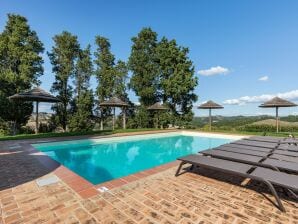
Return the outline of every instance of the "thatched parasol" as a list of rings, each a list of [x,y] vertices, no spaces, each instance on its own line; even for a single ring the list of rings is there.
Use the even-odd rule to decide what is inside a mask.
[[[212,121],[211,110],[214,109],[223,109],[224,107],[210,100],[206,102],[207,103],[202,104],[197,108],[200,109],[209,109],[209,129],[211,132]]]
[[[126,129],[126,122],[125,111],[125,107],[130,106],[125,102],[124,102],[120,99],[116,97],[112,97],[112,98],[99,104],[100,107],[113,107],[113,129],[114,131],[115,123],[115,109],[116,107],[120,107],[122,108],[123,116],[123,129]]]
[[[296,104],[291,102],[280,98],[278,97],[274,97],[274,98],[266,102],[265,102],[258,107],[267,108],[276,108],[276,132],[280,131],[279,130],[279,124],[278,111],[279,107],[293,107],[298,105]]]
[[[59,102],[61,101],[54,96],[42,89],[38,87],[36,87],[31,90],[22,93],[18,93],[13,95],[8,98],[12,100],[31,101],[35,101],[36,103],[36,118],[35,133],[38,133],[38,112],[39,102],[48,102],[50,103]]]
[[[158,102],[148,107],[147,110],[152,111],[157,111],[158,115],[157,127],[158,129],[159,123],[159,111],[163,111],[168,110],[168,108],[162,104]]]

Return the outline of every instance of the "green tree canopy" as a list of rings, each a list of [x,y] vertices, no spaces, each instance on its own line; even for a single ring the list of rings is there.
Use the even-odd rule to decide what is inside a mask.
[[[71,131],[80,131],[84,130],[86,131],[92,129],[93,123],[91,120],[93,112],[94,102],[93,91],[89,90],[90,78],[93,73],[93,66],[92,62],[90,48],[89,44],[86,49],[80,50],[77,62],[75,66],[75,73],[74,80],[75,92],[76,94],[73,100],[73,107],[72,111],[73,113],[70,119],[69,127]]]
[[[168,103],[174,115],[176,115],[176,118],[182,119],[186,121],[191,121],[192,117],[192,110],[193,102],[197,100],[197,95],[193,92],[198,83],[198,79],[195,76],[195,72],[193,62],[189,59],[188,55],[189,51],[188,48],[178,46],[175,40],[169,40],[164,37],[159,43],[156,51],[157,55],[160,72],[160,85],[161,97],[164,102]]]
[[[157,33],[151,30],[151,28],[143,28],[136,37],[132,38],[133,46],[132,44],[131,52],[128,63],[129,68],[132,72],[132,76],[130,80],[130,85],[131,89],[135,91],[136,94],[139,98],[141,103],[145,106],[149,106],[158,101],[158,86],[159,82],[158,71],[158,65],[156,56],[157,38]]]
[[[95,63],[97,67],[95,74],[98,81],[97,94],[99,102],[103,102],[113,96],[116,96],[127,102],[129,101],[128,96],[126,92],[126,86],[127,74],[128,70],[125,62],[120,60],[115,64],[115,58],[110,49],[111,47],[109,40],[106,38],[101,36],[97,36],[96,39],[97,50],[95,53]],[[101,108],[100,112],[101,120],[101,128],[103,128],[103,119],[111,114],[111,108]]]
[[[7,99],[7,97],[16,93],[29,89],[34,85],[38,85],[39,81],[38,79],[43,73],[43,63],[42,54],[44,50],[43,45],[39,39],[35,31],[31,30],[31,29],[26,18],[22,16],[14,14],[8,14],[8,20],[3,31],[0,35],[0,117],[7,121],[14,121],[15,127],[17,128],[26,123],[29,118],[33,108],[32,103],[28,102],[12,102]]]
[[[68,114],[67,109],[69,105],[71,99],[72,93],[72,88],[69,84],[69,79],[74,76],[75,70],[76,72],[75,65],[80,49],[77,37],[66,31],[64,31],[60,34],[53,37],[55,45],[52,47],[52,51],[48,53],[52,66],[52,70],[55,74],[55,81],[52,86],[51,90],[53,93],[57,93],[57,96],[62,102],[52,107],[56,113],[57,123],[61,125],[65,131],[66,129],[68,118]]]

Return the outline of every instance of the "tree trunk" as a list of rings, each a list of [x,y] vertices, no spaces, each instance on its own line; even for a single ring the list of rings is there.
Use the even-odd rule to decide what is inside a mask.
[[[35,129],[35,133],[36,135],[39,131],[39,122],[38,117],[39,119],[39,114],[37,113],[39,113],[38,109],[39,103],[40,102],[36,101],[36,120]]]

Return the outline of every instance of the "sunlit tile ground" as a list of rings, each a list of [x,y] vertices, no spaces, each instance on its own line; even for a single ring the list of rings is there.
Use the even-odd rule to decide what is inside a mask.
[[[104,193],[99,193],[88,198],[84,198],[78,194],[62,180],[51,185],[39,187],[35,180],[42,178],[54,175],[55,169],[44,168],[35,157],[23,151],[23,147],[9,149],[9,145],[14,145],[15,141],[8,143],[0,143],[0,220],[4,223],[145,223],[225,223],[231,223],[235,224],[246,223],[298,223],[298,203],[283,195],[283,202],[287,212],[282,214],[268,199],[274,200],[263,185],[253,182],[248,182],[244,188],[240,186],[242,179],[206,170],[199,170],[198,174],[187,173],[178,177],[174,176],[176,166],[121,186]]]

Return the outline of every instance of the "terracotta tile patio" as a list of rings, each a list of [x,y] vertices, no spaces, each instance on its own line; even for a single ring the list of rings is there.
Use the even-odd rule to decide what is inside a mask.
[[[21,148],[9,149],[11,145],[15,146],[16,142],[0,143],[0,223],[143,223],[201,223],[231,223],[235,224],[254,223],[298,223],[298,203],[292,201],[283,194],[283,201],[288,213],[281,213],[268,199],[274,200],[264,186],[254,182],[250,182],[243,187],[240,186],[242,180],[226,175],[206,170],[198,170],[198,174],[187,173],[178,177],[173,176],[176,168],[172,164],[157,168],[150,171],[146,171],[103,184],[91,187],[87,181],[81,184],[81,179],[77,181],[69,178],[70,172],[62,166],[52,164],[46,167],[40,163],[48,158],[25,150],[25,144],[21,143]],[[36,180],[54,176],[58,176],[60,181],[50,185],[41,187],[37,185]],[[112,189],[101,194],[96,188],[101,186],[105,186]],[[264,192],[261,195],[256,190]]]

